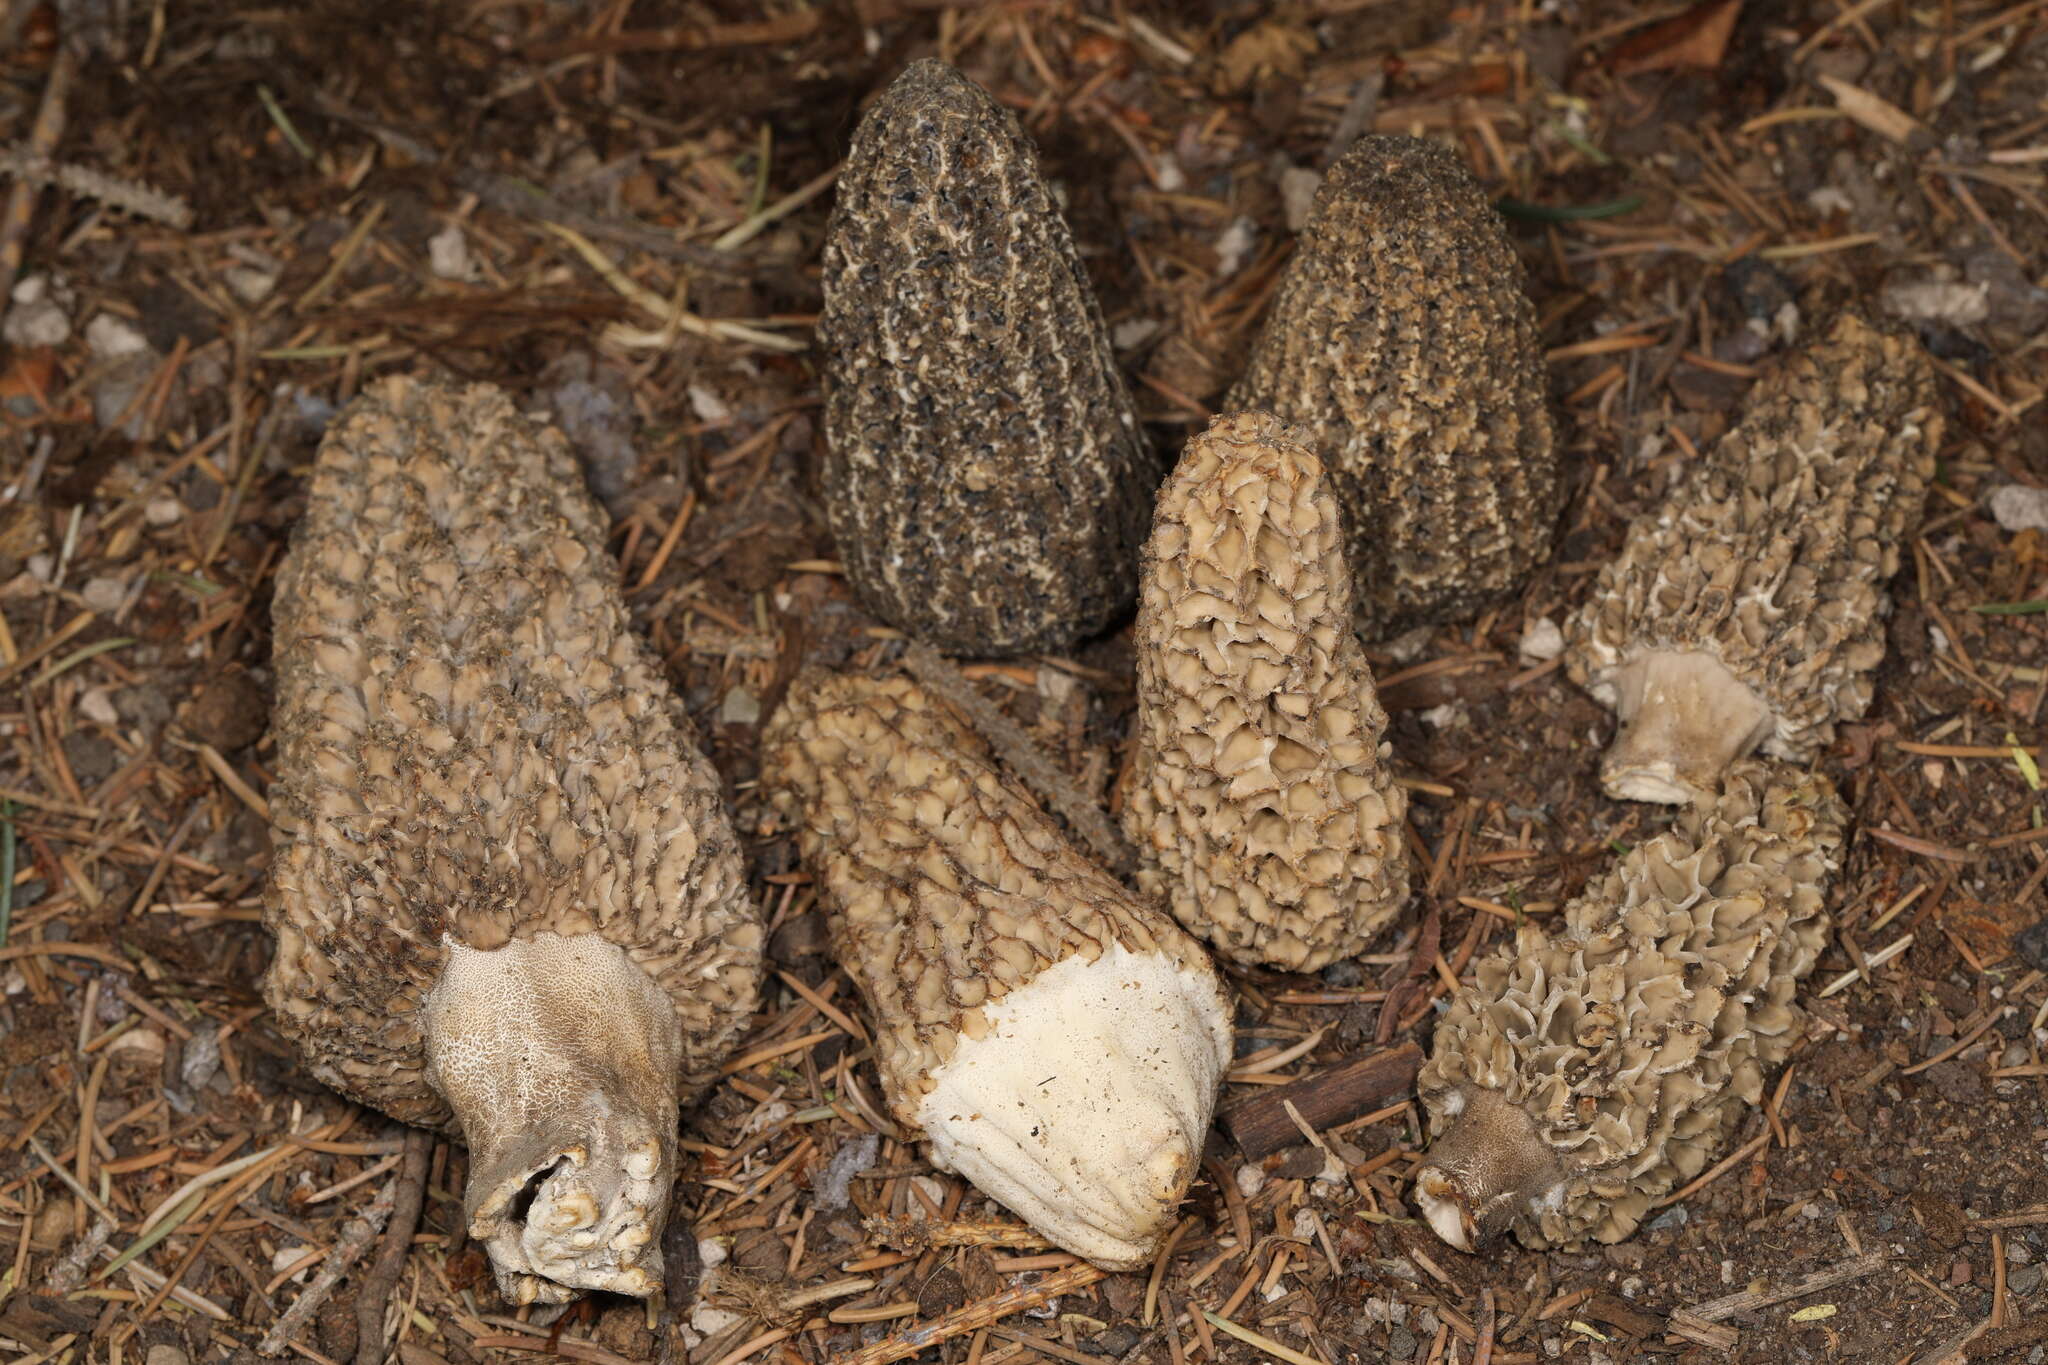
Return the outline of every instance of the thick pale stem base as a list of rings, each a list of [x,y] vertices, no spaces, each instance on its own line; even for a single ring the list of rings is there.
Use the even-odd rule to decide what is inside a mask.
[[[430,1080],[454,1108],[471,1153],[464,1204],[470,1235],[487,1249],[503,1297],[514,1304],[567,1302],[586,1289],[646,1297],[662,1285],[661,1236],[674,1179],[681,1035],[672,1004],[652,979],[618,947],[596,935],[541,935],[484,952],[447,942],[448,962],[425,1004]]]
[[[1714,656],[1701,652],[1654,651],[1633,657],[1614,674],[1615,709],[1620,729],[1602,764],[1602,783],[1608,795],[1622,799],[1685,805],[1717,790],[1724,771],[1770,735],[1776,719],[1764,701]]]
[[[1466,1252],[1477,1250],[1507,1227],[1517,1214],[1560,1192],[1564,1171],[1556,1153],[1542,1139],[1531,1116],[1493,1090],[1471,1088],[1459,1093],[1449,1125],[1428,1151],[1416,1178],[1416,1200],[1427,1222],[1447,1244]]]
[[[972,1037],[966,1030],[918,1111],[936,1166],[962,1174],[1060,1247],[1113,1271],[1148,1265],[1196,1171],[1232,1042],[1229,1009],[1213,973],[1185,968],[1161,954],[1136,954],[1112,944],[1095,962],[1070,956],[984,1010]]]

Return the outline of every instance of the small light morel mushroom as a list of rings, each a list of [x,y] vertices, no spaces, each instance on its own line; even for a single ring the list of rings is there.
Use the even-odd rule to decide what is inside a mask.
[[[1368,639],[1387,638],[1417,624],[1462,619],[1508,597],[1548,554],[1558,505],[1557,453],[1534,309],[1523,288],[1524,268],[1488,195],[1452,150],[1434,141],[1392,134],[1361,137],[1327,172],[1247,367],[1224,406],[1228,411],[1265,410],[1308,429],[1346,517],[1359,629]]]
[[[1557,933],[1525,924],[1513,944],[1478,965],[1476,985],[1460,990],[1436,1028],[1433,1049],[1416,1082],[1435,1136],[1416,1179],[1416,1197],[1429,1223],[1446,1242],[1468,1252],[1509,1227],[1532,1249],[1628,1237],[1661,1197],[1704,1170],[1741,1117],[1761,1102],[1766,1073],[1784,1059],[1805,1021],[1793,994],[1823,948],[1829,924],[1823,893],[1843,843],[1846,810],[1826,779],[1766,760],[1746,759],[1727,772],[1719,795],[1680,814],[1672,830],[1638,844],[1566,907]]]
[[[565,439],[522,418],[501,391],[399,379],[378,382],[329,430],[275,595],[275,847],[264,917],[278,944],[263,990],[280,1026],[325,1084],[407,1122],[461,1133],[471,1152],[464,1215],[508,1301],[559,1303],[586,1289],[647,1296],[662,1283],[661,1236],[676,1170],[678,1102],[706,1083],[748,1017],[758,988],[761,933],[715,774],[696,748],[688,718],[628,620],[598,512]]]
[[[1137,553],[1159,468],[1141,431],[1092,288],[1031,145],[1014,116],[958,71],[934,59],[912,62],[862,118],[839,180],[822,259],[823,304],[818,325],[827,449],[821,472],[826,514],[852,584],[868,609],[917,639],[953,652],[992,656],[1063,648],[1100,631],[1128,610],[1135,589]]]
[[[1872,698],[1872,674],[1884,655],[1889,580],[1898,568],[1901,545],[1920,513],[1942,427],[1931,365],[1916,342],[1844,312],[1825,336],[1797,351],[1758,385],[1741,420],[1663,502],[1631,523],[1621,555],[1604,568],[1584,608],[1565,624],[1569,676],[1616,713],[1619,731],[1602,765],[1602,784],[1617,798],[1680,803],[1714,789],[1727,764],[1757,748],[1788,761],[1807,761],[1833,740],[1837,723],[1863,716]]]
[[[1136,1269],[1151,1258],[1196,1170],[1232,1042],[1231,1010],[1216,970],[1192,939],[1079,854],[1016,782],[996,769],[979,737],[912,681],[810,671],[799,677],[763,735],[763,787],[795,827],[804,859],[818,878],[838,954],[874,1014],[878,1071],[894,1118],[929,1139],[933,1164],[966,1177],[1059,1246],[1109,1269]]]
[[[1141,854],[1140,887],[1164,898],[1183,925],[1238,962],[1306,972],[1360,952],[1407,899],[1408,857],[1402,829],[1407,797],[1388,771],[1385,715],[1355,631],[1341,513],[1306,432],[1263,412],[1219,417],[1194,439],[1158,495],[1153,532],[1145,551],[1135,636],[1139,699],[1136,757],[1125,793],[1124,827]]]

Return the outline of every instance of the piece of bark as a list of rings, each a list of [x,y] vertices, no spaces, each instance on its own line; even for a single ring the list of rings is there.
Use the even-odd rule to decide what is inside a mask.
[[[1341,1124],[1382,1107],[1410,1093],[1422,1059],[1421,1049],[1410,1041],[1393,1048],[1372,1052],[1300,1081],[1273,1088],[1228,1109],[1220,1117],[1221,1124],[1247,1158],[1255,1160],[1304,1140],[1303,1134],[1286,1109],[1290,1101],[1305,1123],[1318,1130]]]

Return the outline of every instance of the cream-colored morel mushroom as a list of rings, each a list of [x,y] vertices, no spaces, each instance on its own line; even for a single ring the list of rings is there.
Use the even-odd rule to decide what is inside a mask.
[[[1658,1199],[1705,1168],[1741,1117],[1760,1102],[1766,1073],[1784,1058],[1805,1023],[1793,993],[1824,945],[1828,927],[1823,891],[1843,842],[1846,812],[1829,782],[1782,764],[1747,758],[1728,771],[1719,795],[1683,812],[1671,830],[1638,844],[1566,907],[1557,933],[1525,924],[1512,944],[1478,966],[1476,985],[1459,991],[1441,1021],[1417,1083],[1435,1138],[1417,1178],[1416,1197],[1430,1225],[1451,1245],[1469,1251],[1510,1226],[1533,1249],[1628,1237]]]
[[[935,1166],[963,1175],[1059,1246],[1109,1269],[1134,1269],[1150,1260],[1196,1170],[1232,1041],[1230,1007],[1215,968],[1189,936],[1079,854],[965,725],[912,681],[810,672],[799,677],[763,736],[763,785],[794,827],[830,912],[835,947],[875,1017],[877,1064],[893,1116],[928,1139]]]
[[[1753,750],[1803,762],[1833,741],[1836,723],[1861,717],[1872,698],[1872,673],[1884,655],[1888,590],[1908,528],[1918,518],[1942,428],[1931,365],[1915,341],[1843,313],[1825,337],[1797,352],[1759,384],[1741,420],[1659,507],[1633,521],[1619,557],[1604,569],[1586,606],[1566,623],[1566,668],[1573,679],[1616,713],[1619,731],[1601,767],[1604,786],[1616,798],[1682,803],[1714,789],[1726,765]]]
[[[1164,898],[1182,924],[1240,963],[1309,972],[1359,952],[1399,909],[1408,892],[1404,791],[1393,783],[1382,738],[1387,722],[1353,624],[1352,588],[1339,507],[1305,431],[1256,412],[1218,417],[1194,439],[1160,493],[1143,563],[1137,624],[1138,748],[1125,798],[1124,825],[1141,856],[1140,888]]]
[[[758,985],[760,932],[715,774],[695,747],[689,720],[627,620],[599,513],[564,438],[523,420],[499,390],[392,379],[371,387],[326,437],[275,598],[276,843],[264,919],[278,941],[264,995],[320,1080],[405,1122],[461,1132],[471,1152],[464,1214],[509,1301],[559,1303],[588,1288],[646,1296],[662,1281],[660,1238],[676,1168],[678,1100],[704,1084],[749,1014]]]

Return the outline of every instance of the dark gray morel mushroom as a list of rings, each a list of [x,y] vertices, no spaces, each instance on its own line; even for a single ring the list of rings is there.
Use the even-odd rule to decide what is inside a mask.
[[[1060,649],[1102,630],[1128,609],[1135,592],[1137,555],[1159,470],[1145,443],[1074,243],[1015,118],[952,67],[928,59],[911,64],[864,117],[840,177],[823,256],[824,307],[819,322],[828,449],[822,479],[828,519],[853,586],[871,611],[913,636],[948,651],[985,656]]]
[[[1548,553],[1558,497],[1555,442],[1533,307],[1523,289],[1524,270],[1486,193],[1452,151],[1436,143],[1398,135],[1361,137],[1327,173],[1246,371],[1225,403],[1226,411],[1264,410],[1305,428],[1329,472],[1347,522],[1359,627],[1368,639],[1385,638],[1417,624],[1464,618],[1506,598]]]
[[[1137,751],[1124,803],[1124,828],[1141,854],[1140,887],[1164,898],[1181,923],[1239,963],[1306,973],[1362,951],[1407,899],[1409,858],[1402,830],[1407,798],[1387,767],[1386,718],[1352,622],[1352,588],[1339,509],[1305,432],[1262,412],[1219,417],[1194,439],[1159,493],[1152,537],[1147,541],[1135,635],[1138,682]]]
[[[315,467],[307,509],[276,582],[275,631],[277,775],[270,794],[277,835],[264,920],[278,941],[264,996],[321,1081],[407,1122],[461,1133],[471,1152],[464,1214],[508,1301],[559,1303],[589,1288],[647,1296],[662,1282],[661,1236],[676,1170],[678,1101],[706,1083],[749,1015],[759,982],[760,931],[715,774],[695,747],[688,718],[628,621],[599,514],[564,439],[523,419],[499,390],[392,379],[375,385],[330,429]]]
[[[912,681],[811,672],[799,677],[763,735],[762,786],[794,825],[805,862],[816,872],[840,959],[875,1015],[877,1066],[895,1119],[929,1140],[935,1166],[962,1174],[1059,1246],[1109,1269],[1130,1270],[1149,1263],[1196,1171],[1232,1043],[1231,1008],[1213,964],[1179,927],[1078,853],[1024,791],[995,767],[979,737]]]
[[[1765,1078],[1800,1035],[1805,1017],[1793,995],[1825,944],[1829,923],[1823,892],[1842,847],[1847,812],[1826,779],[1754,758],[1729,770],[1718,798],[1682,812],[1672,830],[1638,844],[1566,907],[1557,933],[1525,923],[1512,944],[1478,965],[1476,984],[1456,993],[1416,1083],[1435,1136],[1416,1181],[1416,1197],[1431,1226],[1449,1243],[1468,1252],[1509,1227],[1532,1249],[1626,1238],[1661,1197],[1705,1168],[1741,1117],[1761,1102]]]
[[[1621,554],[1604,569],[1585,607],[1566,622],[1566,666],[1572,679],[1616,712],[1619,730],[1602,766],[1603,785],[1617,798],[1680,803],[1714,789],[1726,765],[1760,746],[1767,754],[1803,763],[1832,741],[1837,723],[1864,715],[1885,648],[1884,623],[1902,543],[1920,512],[1942,428],[1931,364],[1916,342],[1843,313],[1825,336],[1801,349],[1757,385],[1741,420],[1659,506],[1632,522]]]

